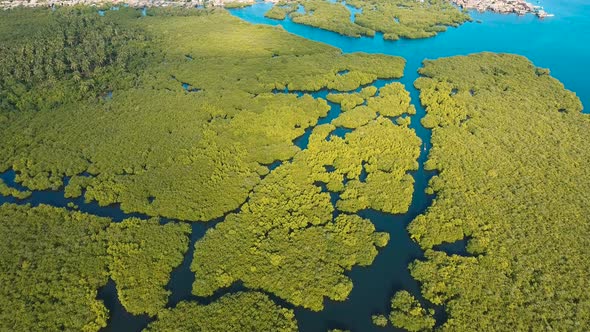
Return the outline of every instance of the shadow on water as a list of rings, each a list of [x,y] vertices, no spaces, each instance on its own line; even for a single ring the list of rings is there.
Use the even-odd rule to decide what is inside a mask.
[[[443,243],[439,245],[434,246],[432,250],[442,251],[449,255],[456,255],[466,257],[473,257],[473,254],[469,253],[467,249],[469,238],[465,238],[451,243]]]
[[[191,300],[194,296],[192,294],[192,288],[195,278],[195,274],[190,269],[191,264],[194,256],[195,247],[195,243],[204,236],[207,230],[214,227],[218,223],[225,219],[225,216],[222,217],[210,222],[193,222],[191,226],[192,230],[190,238],[188,250],[184,257],[183,261],[180,266],[179,266],[173,270],[170,276],[170,280],[166,288],[171,292],[168,302],[167,307],[174,307],[181,301]]]
[[[327,141],[330,141],[332,136],[340,137],[340,138],[344,139],[346,135],[347,134],[352,132],[354,130],[352,129],[342,127],[338,127],[332,131],[326,138]]]
[[[102,300],[107,308],[109,309],[109,318],[107,322],[107,326],[100,331],[104,332],[135,331],[141,331],[149,322],[151,320],[149,316],[145,315],[140,315],[136,316],[129,313],[125,310],[119,300],[115,283],[111,278],[103,288],[99,289],[97,299]]]
[[[143,219],[149,219],[150,217],[144,214],[138,213],[126,213],[121,209],[120,204],[114,204],[106,206],[100,206],[96,201],[86,202],[83,196],[75,198],[65,198],[63,187],[56,191],[47,190],[39,191],[33,191],[30,197],[23,199],[17,199],[13,197],[0,195],[0,204],[7,203],[21,204],[22,205],[28,204],[34,207],[38,206],[42,204],[78,211],[98,216],[111,218],[114,222],[119,222],[125,219],[133,217]],[[28,190],[28,188],[24,187],[19,183],[15,181],[16,173],[12,170],[0,174],[0,178],[9,186],[22,191]],[[64,187],[68,184],[70,178],[64,178]],[[162,223],[166,223],[169,219],[161,218]]]

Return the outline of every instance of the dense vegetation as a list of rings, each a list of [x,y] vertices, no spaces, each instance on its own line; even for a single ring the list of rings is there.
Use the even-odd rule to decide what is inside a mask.
[[[335,300],[345,300],[352,288],[352,282],[342,273],[356,265],[369,265],[377,253],[376,247],[385,245],[388,240],[388,233],[376,233],[371,221],[352,215],[341,215],[332,222],[332,208],[329,195],[290,170],[296,166],[278,168],[259,185],[241,213],[228,216],[226,220],[208,232],[203,239],[197,242],[192,268],[197,273],[193,290],[196,295],[209,296],[217,289],[229,286],[237,280],[242,280],[247,288],[260,288],[270,291],[294,304],[320,311],[323,307],[323,297],[327,296]]]
[[[146,47],[147,37],[139,30],[124,26],[106,18],[101,18],[89,9],[73,9],[63,8],[48,17],[47,10],[27,10],[21,9],[0,13],[0,20],[4,21],[0,28],[0,110],[48,110],[67,102],[76,101],[82,98],[97,98],[116,88],[133,85],[134,73],[141,69],[150,54]]]
[[[387,317],[383,314],[376,314],[372,315],[371,319],[374,325],[381,327],[386,327],[390,323],[395,327],[408,331],[414,332],[425,331],[432,331],[437,321],[433,317],[434,313],[434,309],[425,310],[417,299],[407,291],[403,290],[398,292],[391,298],[391,311]]]
[[[107,239],[104,232],[110,222],[106,219],[46,206],[32,209],[26,206],[4,204],[0,208],[0,271],[0,330],[5,331],[54,331],[58,330],[97,331],[106,325],[108,313],[102,302],[97,300],[97,289],[107,283],[108,271]]]
[[[370,86],[362,89],[357,93],[332,93],[328,94],[326,98],[327,100],[341,105],[341,111],[345,112],[350,110],[357,106],[361,105],[366,102],[367,99],[374,96],[378,89],[374,86]]]
[[[15,169],[18,181],[33,190],[56,189],[63,186],[63,176],[72,177],[65,189],[68,197],[85,196],[86,200],[96,200],[102,205],[120,203],[123,211],[188,220],[211,220],[239,207],[268,171],[266,166],[277,160],[289,160],[299,150],[292,142],[329,110],[324,100],[287,94],[272,94],[275,89],[314,91],[325,87],[341,91],[353,90],[378,78],[394,78],[402,76],[404,61],[400,58],[358,53],[343,55],[337,49],[302,39],[275,28],[249,25],[224,12],[191,10],[194,16],[177,16],[174,11],[151,9],[150,16],[138,18],[134,10],[122,8],[99,19],[96,13],[82,10],[34,11],[43,23],[52,27],[71,15],[73,22],[84,22],[79,29],[87,32],[109,28],[124,36],[140,31],[137,35],[150,40],[149,46],[139,41],[132,43],[142,52],[126,51],[133,41],[117,43],[117,38],[105,43],[118,55],[133,54],[131,63],[141,60],[141,66],[133,67],[133,78],[128,85],[117,85],[106,98],[65,99],[58,103],[40,100],[35,108],[17,109],[5,105],[0,112],[0,170]],[[10,31],[20,26],[21,11],[0,12],[3,30]],[[73,51],[76,58],[84,58],[83,50],[91,46],[52,49],[52,58],[64,57]],[[50,37],[26,30],[19,32],[35,45],[43,45]],[[118,67],[116,59],[89,72],[88,79],[95,80],[98,74]],[[9,84],[7,91],[18,90],[21,83],[13,72],[7,72],[2,84]],[[85,83],[74,83],[71,72],[58,82],[79,86]],[[29,97],[16,95],[14,105],[18,105]],[[28,61],[10,65],[15,68],[28,67]],[[185,31],[200,31],[197,35]]]
[[[345,112],[331,123],[336,126],[354,129],[364,125],[379,115],[387,117],[396,117],[402,115],[411,115],[415,114],[415,110],[414,106],[410,104],[410,98],[409,94],[401,83],[389,83],[380,89],[378,96],[373,96],[376,92],[375,87],[369,87],[362,90],[358,93],[346,94],[329,94],[327,97],[329,101],[340,103],[343,112]]]
[[[423,123],[433,129],[432,148],[426,167],[441,172],[430,182],[430,190],[437,193],[437,198],[428,211],[410,224],[409,232],[426,251],[426,261],[416,261],[411,267],[412,275],[421,282],[424,297],[435,304],[444,304],[449,317],[441,329],[449,331],[486,330],[544,330],[585,331],[590,328],[590,299],[589,286],[590,260],[587,254],[590,243],[590,171],[586,165],[590,155],[587,145],[590,138],[590,117],[580,113],[582,107],[578,98],[544,70],[535,67],[524,58],[512,55],[484,53],[425,62],[420,72],[424,76],[414,83],[421,91],[421,101],[426,105],[428,114]],[[473,257],[452,255],[430,249],[435,245],[468,238],[467,253]]]
[[[297,10],[299,4],[296,2],[291,2],[279,1],[269,10],[265,13],[265,17],[273,19],[282,20],[286,19],[287,15]]]
[[[376,248],[386,245],[389,237],[387,233],[376,233],[371,222],[354,215],[341,214],[333,220],[334,204],[340,211],[353,212],[369,208],[394,213],[407,212],[412,196],[413,178],[406,172],[416,168],[420,141],[408,127],[395,125],[387,118],[380,117],[341,138],[333,135],[334,125],[316,126],[309,139],[308,148],[295,155],[292,161],[282,165],[265,177],[252,193],[240,212],[229,216],[197,242],[192,268],[196,275],[193,291],[196,295],[206,296],[239,280],[243,281],[246,287],[267,290],[294,304],[315,310],[322,310],[324,297],[340,301],[345,300],[352,288],[352,281],[342,273],[356,265],[369,265],[377,253]],[[390,112],[405,112],[408,106],[388,105],[401,108]],[[331,196],[341,192],[340,198],[335,202]],[[364,168],[367,174],[366,179],[360,179]]]
[[[308,25],[335,32],[351,37],[372,36],[377,32],[383,33],[384,39],[395,40],[402,38],[414,39],[431,37],[446,30],[448,26],[457,26],[471,19],[468,15],[462,12],[446,0],[428,0],[424,1],[406,0],[354,0],[346,1],[347,4],[362,10],[361,14],[356,14],[354,21],[351,21],[351,12],[344,6],[344,2],[334,2],[327,0],[302,0],[288,3],[280,2],[265,14],[268,18],[283,19],[289,14],[292,18],[293,22]],[[300,3],[305,9],[305,13],[294,12]]]
[[[184,223],[168,223],[161,226],[157,219],[147,220],[141,220],[133,218],[110,226],[108,230],[108,252],[112,259],[110,263],[111,275],[117,286],[119,299],[128,312],[135,314],[147,314],[153,316],[166,305],[170,291],[165,289],[170,277],[171,270],[182,263],[184,253],[188,248],[188,235],[191,231],[189,225]]]
[[[431,37],[440,32],[446,31],[448,25],[455,27],[471,19],[467,14],[462,12],[454,6],[449,1],[441,0],[427,0],[423,1],[405,0],[352,0],[348,2],[352,5],[363,9],[363,12],[356,17],[355,23],[361,26],[384,33],[384,39],[395,40],[402,38],[414,39]]]
[[[0,180],[0,195],[5,196],[10,196],[14,197],[18,199],[24,199],[28,197],[32,194],[30,191],[21,191],[15,188],[13,188],[9,186],[1,179]]]
[[[158,319],[148,326],[144,331],[198,331],[217,332],[240,331],[270,331],[289,332],[298,330],[293,311],[288,309],[282,308],[276,304],[264,294],[256,292],[242,292],[238,293],[225,295],[218,300],[207,305],[202,305],[192,302],[181,302],[174,308],[164,310],[158,314]]]
[[[404,329],[411,332],[426,331],[432,330],[436,322],[433,316],[434,313],[432,309],[426,310],[421,305],[408,291],[398,291],[391,300],[391,308],[392,310],[389,316],[390,322],[396,327]]]
[[[304,0],[299,3],[306,9],[304,14],[296,12],[291,14],[293,22],[316,27],[327,30],[333,31],[343,35],[354,37],[359,37],[364,35],[369,36],[373,36],[375,31],[356,24],[350,21],[350,11],[342,3],[334,3],[323,0]]]
[[[388,325],[388,319],[384,315],[378,314],[380,315],[372,315],[372,320],[373,324],[380,327],[384,327]]]
[[[171,270],[179,265],[187,248],[190,228],[187,224],[172,224],[160,225],[157,220],[144,221],[130,219],[118,224],[112,223],[109,219],[42,205],[36,208],[6,204],[0,206],[0,236],[4,239],[0,245],[0,296],[2,308],[0,312],[0,330],[15,331],[63,330],[96,331],[107,325],[108,311],[97,298],[97,289],[106,284],[109,275],[116,283],[121,302],[129,312],[154,315],[167,304],[168,292],[163,288],[168,282]]]

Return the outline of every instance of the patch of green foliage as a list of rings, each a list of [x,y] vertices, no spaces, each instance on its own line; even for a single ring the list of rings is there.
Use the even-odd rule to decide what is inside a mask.
[[[425,331],[432,331],[436,322],[433,316],[434,314],[434,309],[425,310],[418,301],[407,291],[398,291],[391,300],[391,307],[392,309],[389,318],[393,326],[412,332]]]
[[[291,15],[293,22],[320,28],[326,30],[333,31],[346,36],[356,37],[365,36],[373,36],[375,31],[356,24],[350,21],[350,11],[341,3],[334,3],[323,0],[303,0],[298,2],[305,8],[305,14],[297,13],[292,13]]]
[[[108,219],[46,206],[32,207],[5,204],[0,206],[0,270],[0,306],[0,331],[55,331],[60,330],[97,331],[107,324],[108,311],[97,298],[97,289],[107,283],[108,267],[107,240],[104,232],[109,224]]]
[[[189,224],[172,224],[160,225],[157,220],[141,221],[137,219],[129,219],[119,223],[111,223],[109,219],[42,205],[34,207],[5,204],[0,206],[0,235],[4,239],[0,245],[0,299],[3,309],[0,313],[0,330],[14,331],[59,330],[96,331],[107,325],[108,311],[101,301],[97,300],[97,289],[105,285],[109,276],[116,282],[120,300],[129,312],[154,315],[166,305],[169,292],[163,288],[168,283],[171,270],[180,264],[188,246]]]
[[[128,27],[108,18],[101,18],[89,8],[77,7],[75,8],[63,8],[49,15],[47,10],[29,11],[22,9],[0,12],[1,29],[0,36],[0,109],[21,111],[30,110],[49,110],[68,102],[73,102],[85,99],[94,99],[110,90],[132,86],[135,75],[151,56],[146,44],[148,39],[140,30]]]
[[[374,111],[363,105],[354,108],[344,113],[332,122],[332,124],[338,127],[350,128],[351,129],[357,128],[365,125],[377,117],[377,112]]]
[[[136,314],[146,314],[153,316],[166,305],[170,291],[165,289],[173,269],[182,263],[183,255],[188,249],[188,235],[191,231],[189,224],[183,223],[168,223],[160,226],[158,219],[144,220],[132,218],[111,225],[108,230],[108,252],[112,259],[110,263],[110,273],[117,286],[119,300],[129,313]]]
[[[388,117],[395,117],[405,114],[410,115],[415,114],[415,110],[414,106],[410,104],[410,98],[409,94],[401,83],[394,82],[387,85],[379,89],[379,95],[374,97],[375,90],[367,88],[358,93],[344,94],[330,94],[326,97],[329,101],[340,103],[343,111],[345,112],[331,123],[336,126],[348,128],[357,128],[366,124],[380,115]],[[399,122],[400,125],[409,125],[409,122]]]
[[[323,183],[328,191],[343,193],[336,206],[342,211],[353,212],[368,208],[395,213],[407,211],[412,196],[413,178],[406,172],[417,167],[420,141],[411,129],[395,125],[388,119],[381,117],[347,135],[345,139],[331,135],[331,140],[326,139],[335,128],[332,124],[319,126],[312,132],[307,149],[296,154],[293,159],[274,170],[257,185],[239,213],[230,215],[195,244],[195,254],[191,268],[197,275],[192,289],[195,295],[206,296],[241,279],[248,288],[267,290],[294,304],[318,311],[322,309],[324,297],[340,301],[345,300],[352,288],[352,281],[343,274],[355,265],[370,265],[377,253],[376,248],[385,246],[389,238],[388,233],[376,233],[372,223],[355,215],[341,214],[334,220],[330,194],[320,188]],[[364,183],[359,180],[363,166],[369,175]]]
[[[29,197],[32,193],[29,191],[19,191],[18,189],[8,186],[1,178],[0,180],[0,195],[5,196],[10,196],[14,197],[18,199],[25,199]]]
[[[265,289],[294,304],[318,311],[322,309],[324,296],[341,301],[345,300],[352,288],[352,282],[343,273],[354,265],[369,265],[377,253],[375,246],[387,244],[388,233],[374,233],[374,227],[370,221],[357,216],[341,215],[333,222],[329,195],[312,184],[300,184],[304,180],[288,171],[290,167],[281,167],[283,171],[272,172],[259,186],[241,213],[228,216],[226,220],[207,232],[204,238],[196,243],[194,259],[191,268],[197,274],[192,292],[201,296],[209,296],[217,289],[230,286],[235,281],[242,280],[246,287]]]
[[[283,20],[290,14],[297,10],[299,4],[296,2],[288,2],[280,1],[271,8],[271,9],[266,12],[264,16],[268,18],[279,20]]]
[[[379,89],[379,94],[377,97],[369,98],[367,102],[367,107],[371,110],[373,110],[384,116],[391,117],[399,116],[403,114],[414,115],[416,111],[413,105],[410,104],[411,99],[409,93],[402,84],[398,82],[393,82]]]
[[[578,98],[544,70],[538,70],[527,59],[513,55],[484,53],[472,55],[447,58],[426,62],[420,72],[423,76],[415,82],[428,113],[422,122],[433,129],[432,148],[426,167],[441,172],[430,182],[430,190],[438,195],[426,214],[419,216],[409,226],[410,235],[426,250],[426,260],[411,264],[411,274],[422,283],[422,292],[426,299],[437,305],[445,305],[449,318],[441,329],[447,331],[490,330],[559,330],[584,331],[590,328],[589,260],[587,253],[590,236],[590,170],[585,166],[590,158],[590,117],[581,113],[582,106]],[[452,255],[429,249],[436,245],[468,238],[467,250],[473,257]]]
[[[380,327],[384,327],[388,325],[388,318],[383,315],[380,314],[376,315],[372,315],[372,317],[371,318],[374,325]]]
[[[352,213],[369,208],[389,213],[406,213],[411,201],[414,179],[407,173],[418,168],[417,160],[421,141],[412,130],[404,126],[396,126],[388,119],[381,117],[345,136],[345,140],[339,140],[333,137],[330,142],[335,141],[334,145],[338,144],[337,148],[326,151],[334,160],[335,171],[329,174],[328,188],[339,188],[338,180],[342,181],[342,176],[348,180],[337,204],[339,210]],[[360,174],[363,167],[368,174],[364,181],[360,181]]]
[[[149,9],[150,16],[137,18],[137,11],[126,8],[110,12],[103,18],[86,9],[60,9],[54,13],[48,10],[34,12],[46,26],[57,27],[56,31],[73,31],[71,45],[66,32],[66,42],[50,33],[18,32],[18,37],[32,45],[44,45],[55,39],[69,47],[51,48],[51,59],[72,57],[75,61],[62,72],[53,74],[42,72],[27,82],[15,69],[22,67],[34,73],[36,67],[13,57],[3,62],[2,84],[8,84],[6,91],[19,90],[22,84],[30,84],[32,90],[2,100],[14,100],[0,109],[0,172],[12,168],[17,172],[17,181],[34,190],[57,189],[64,185],[63,176],[72,177],[65,189],[67,197],[85,196],[86,201],[96,200],[101,205],[120,203],[123,211],[187,220],[204,221],[219,217],[241,205],[268,170],[266,166],[277,160],[289,160],[299,151],[292,141],[303,134],[305,129],[316,124],[318,118],[326,115],[329,108],[325,100],[271,93],[275,89],[315,91],[324,88],[349,91],[380,78],[402,77],[404,62],[401,58],[359,53],[342,55],[340,50],[291,35],[278,28],[249,25],[222,11],[211,10],[185,10],[183,16],[166,9]],[[105,93],[113,87],[113,98],[62,98],[59,103],[38,98],[35,107],[14,107],[10,105],[30,105],[28,96],[43,96],[34,92],[40,80],[56,83],[49,96],[67,95],[63,84],[79,88],[91,80],[95,82],[91,91]],[[20,25],[21,10],[0,13],[5,30]],[[126,84],[102,85],[102,73],[125,78]],[[78,60],[91,62],[88,68],[77,64]],[[0,32],[0,36],[10,39],[11,32]],[[40,55],[40,63],[54,61]],[[182,82],[190,85],[190,92],[182,89]],[[91,47],[96,54],[86,55]],[[102,53],[107,54],[107,60],[102,61]],[[185,31],[200,31],[196,35]],[[73,79],[79,73],[81,80]]]
[[[181,302],[174,308],[164,310],[159,313],[157,319],[148,326],[144,331],[205,331],[216,332],[239,331],[278,331],[283,332],[298,331],[297,324],[292,310],[286,309],[277,305],[264,294],[256,292],[240,292],[238,293],[225,295],[218,300],[206,305],[202,305],[192,302]]]
[[[359,93],[329,93],[326,98],[328,101],[340,104],[342,112],[348,111],[366,102],[367,99],[375,95],[378,89],[374,86],[364,87]]]
[[[350,18],[350,12],[342,2],[333,2],[326,0],[301,0],[292,3],[288,10],[284,5],[277,4],[267,13],[267,17],[275,19],[284,19],[289,13],[293,22],[308,25],[335,32],[351,37],[372,36],[377,32],[383,32],[384,39],[395,40],[402,38],[414,39],[431,37],[446,30],[449,25],[455,27],[467,21],[471,20],[469,16],[445,0],[427,0],[423,1],[407,0],[351,0],[345,2],[363,11],[356,15],[353,23]],[[304,6],[305,10],[303,14],[294,12],[298,3]]]
[[[423,1],[407,0],[351,0],[349,4],[363,9],[362,13],[356,15],[355,24],[384,33],[384,39],[395,40],[402,38],[415,39],[432,37],[438,33],[446,31],[447,26],[457,26],[465,22],[471,20],[469,16],[457,8],[448,1],[442,0],[427,0]]]

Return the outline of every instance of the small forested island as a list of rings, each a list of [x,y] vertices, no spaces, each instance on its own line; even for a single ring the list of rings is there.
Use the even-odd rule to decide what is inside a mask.
[[[189,302],[184,302],[172,309],[168,309],[160,313],[157,320],[149,325],[145,331],[210,331],[214,332],[237,331],[272,331],[289,332],[298,331],[293,311],[279,307],[264,294],[257,292],[247,292],[226,295],[208,305],[201,305]]]
[[[355,37],[366,36],[374,36],[376,32],[383,33],[384,39],[395,40],[402,38],[414,39],[431,37],[446,30],[448,26],[457,26],[471,19],[468,15],[462,12],[446,0],[430,0],[426,2],[411,0],[379,0],[375,1],[355,0],[345,2],[318,0],[303,0],[299,1],[280,1],[266,13],[267,18],[284,19],[288,14],[294,22],[336,32],[343,35]],[[360,13],[352,14],[346,6],[350,6]],[[299,6],[303,10],[298,10]]]
[[[246,23],[222,8],[164,4],[111,6],[100,3],[95,6],[20,7],[0,11],[0,303],[0,331],[307,331],[319,326],[322,331],[463,331],[590,331],[590,260],[587,255],[590,236],[590,170],[585,165],[590,158],[590,116],[583,114],[580,99],[549,73],[522,56],[499,53],[477,53],[413,62],[397,56],[367,52],[349,52],[288,33],[284,28]],[[427,38],[471,20],[468,14],[446,1],[352,0],[345,3],[314,0],[268,4],[259,16],[336,32],[353,40],[381,33],[386,40]],[[402,256],[399,272],[409,279],[396,284],[380,276],[376,264],[396,264],[392,257],[414,250],[419,254]],[[384,296],[379,300],[362,292],[373,287]],[[358,315],[352,325],[339,322],[346,315]],[[405,235],[407,248],[391,247]],[[348,6],[358,9],[353,21]],[[463,250],[444,250],[463,243]],[[402,223],[396,232],[390,223]]]

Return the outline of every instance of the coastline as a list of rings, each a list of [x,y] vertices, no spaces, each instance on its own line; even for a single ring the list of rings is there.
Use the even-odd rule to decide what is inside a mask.
[[[46,7],[65,6],[88,5],[88,6],[123,5],[134,8],[163,7],[193,8],[194,7],[205,6],[206,3],[216,7],[235,8],[253,5],[257,0],[195,0],[181,1],[159,0],[121,0],[117,1],[107,0],[6,0],[0,2],[0,8],[4,10],[18,8],[25,8]],[[463,9],[470,10],[476,10],[480,12],[488,11],[501,14],[515,14],[520,15],[533,14],[542,19],[548,17],[552,17],[555,15],[547,13],[541,6],[536,6],[524,0],[448,0]],[[279,0],[263,0],[264,2],[277,3]]]
[[[483,12],[488,11],[501,14],[511,14],[513,13],[519,15],[533,14],[540,18],[552,17],[555,15],[547,13],[541,6],[536,6],[524,0],[449,0],[454,4],[464,9],[471,10],[476,10],[479,12]]]

